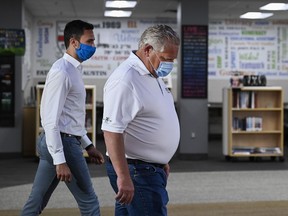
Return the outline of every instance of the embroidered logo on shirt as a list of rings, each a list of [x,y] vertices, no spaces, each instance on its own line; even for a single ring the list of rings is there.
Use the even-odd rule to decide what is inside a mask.
[[[106,118],[103,118],[103,121],[108,124],[109,123],[113,121],[108,117],[104,117]]]

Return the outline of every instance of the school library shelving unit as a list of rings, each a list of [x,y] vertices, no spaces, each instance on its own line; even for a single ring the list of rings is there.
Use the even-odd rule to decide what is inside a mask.
[[[86,93],[86,114],[85,127],[87,131],[87,134],[90,139],[93,143],[95,146],[96,144],[96,138],[95,140],[96,132],[96,86],[94,85],[85,85]],[[43,91],[44,87],[44,85],[37,85],[36,88],[36,137],[36,141],[41,131],[42,133],[43,129],[41,125],[40,116],[40,104]],[[84,156],[88,156],[84,150]]]
[[[284,161],[284,149],[283,144],[284,134],[283,91],[281,87],[255,87],[228,88],[223,88],[223,153],[227,161],[236,157],[248,157],[253,160],[259,157],[269,157],[274,161],[277,157],[280,161]]]

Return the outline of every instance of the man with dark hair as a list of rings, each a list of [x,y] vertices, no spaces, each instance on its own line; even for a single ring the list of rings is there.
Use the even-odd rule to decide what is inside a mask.
[[[167,179],[169,174],[169,162],[178,147],[180,135],[180,129],[177,115],[175,110],[173,98],[171,93],[164,83],[162,77],[167,76],[173,68],[173,61],[177,58],[180,41],[178,34],[170,27],[166,25],[157,25],[147,28],[143,33],[139,42],[138,50],[132,51],[128,59],[123,62],[111,75],[108,79],[104,87],[104,109],[102,127],[104,134],[105,142],[107,149],[108,159],[106,164],[108,176],[112,187],[116,193],[115,216],[145,216],[149,215],[158,216],[166,216],[167,212],[168,194],[166,190]]]
[[[94,191],[86,161],[83,155],[82,148],[86,150],[91,160],[97,164],[104,163],[103,155],[97,150],[88,137],[85,128],[85,103],[86,93],[84,83],[82,77],[82,62],[90,58],[95,52],[93,25],[79,20],[70,21],[65,27],[64,32],[64,38],[66,49],[66,53],[53,64],[47,76],[41,101],[40,110],[41,121],[44,131],[39,137],[37,148],[40,160],[31,193],[22,211],[22,216],[32,216],[41,214],[48,202],[54,190],[60,181],[64,181],[76,200],[80,209],[81,215],[100,216],[99,204],[97,196]]]

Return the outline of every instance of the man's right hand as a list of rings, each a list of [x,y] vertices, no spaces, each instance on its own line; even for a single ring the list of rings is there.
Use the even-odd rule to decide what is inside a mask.
[[[64,164],[60,164],[56,165],[56,169],[57,177],[60,181],[70,182],[72,179],[72,175],[70,169],[66,163],[62,163]]]
[[[124,204],[128,205],[132,202],[134,195],[134,186],[132,181],[130,175],[129,175],[125,177],[127,178],[123,178],[119,177],[117,179],[118,193],[117,193],[115,198],[120,204]]]
[[[134,193],[134,186],[131,178],[129,169],[126,158],[125,157],[125,151],[123,134],[106,131],[104,131],[105,144],[106,144],[107,151],[112,162],[115,171],[117,175],[117,180],[118,192],[116,195],[115,199],[121,204],[125,204],[127,205],[131,203],[133,199]]]

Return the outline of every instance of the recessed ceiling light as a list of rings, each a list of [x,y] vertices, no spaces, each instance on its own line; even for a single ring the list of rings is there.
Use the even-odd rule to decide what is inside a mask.
[[[274,13],[269,13],[253,12],[248,12],[240,16],[240,18],[245,19],[263,19],[267,18],[274,15],[272,14]]]
[[[117,10],[112,10],[108,11],[105,11],[104,14],[105,17],[130,17],[132,13],[131,11]]]
[[[138,1],[123,1],[118,0],[114,1],[106,1],[105,7],[106,6],[108,8],[134,8],[136,6],[137,2]]]
[[[270,10],[274,11],[283,10],[288,10],[288,4],[282,3],[270,3],[266,5],[265,5],[259,8],[262,10]]]

